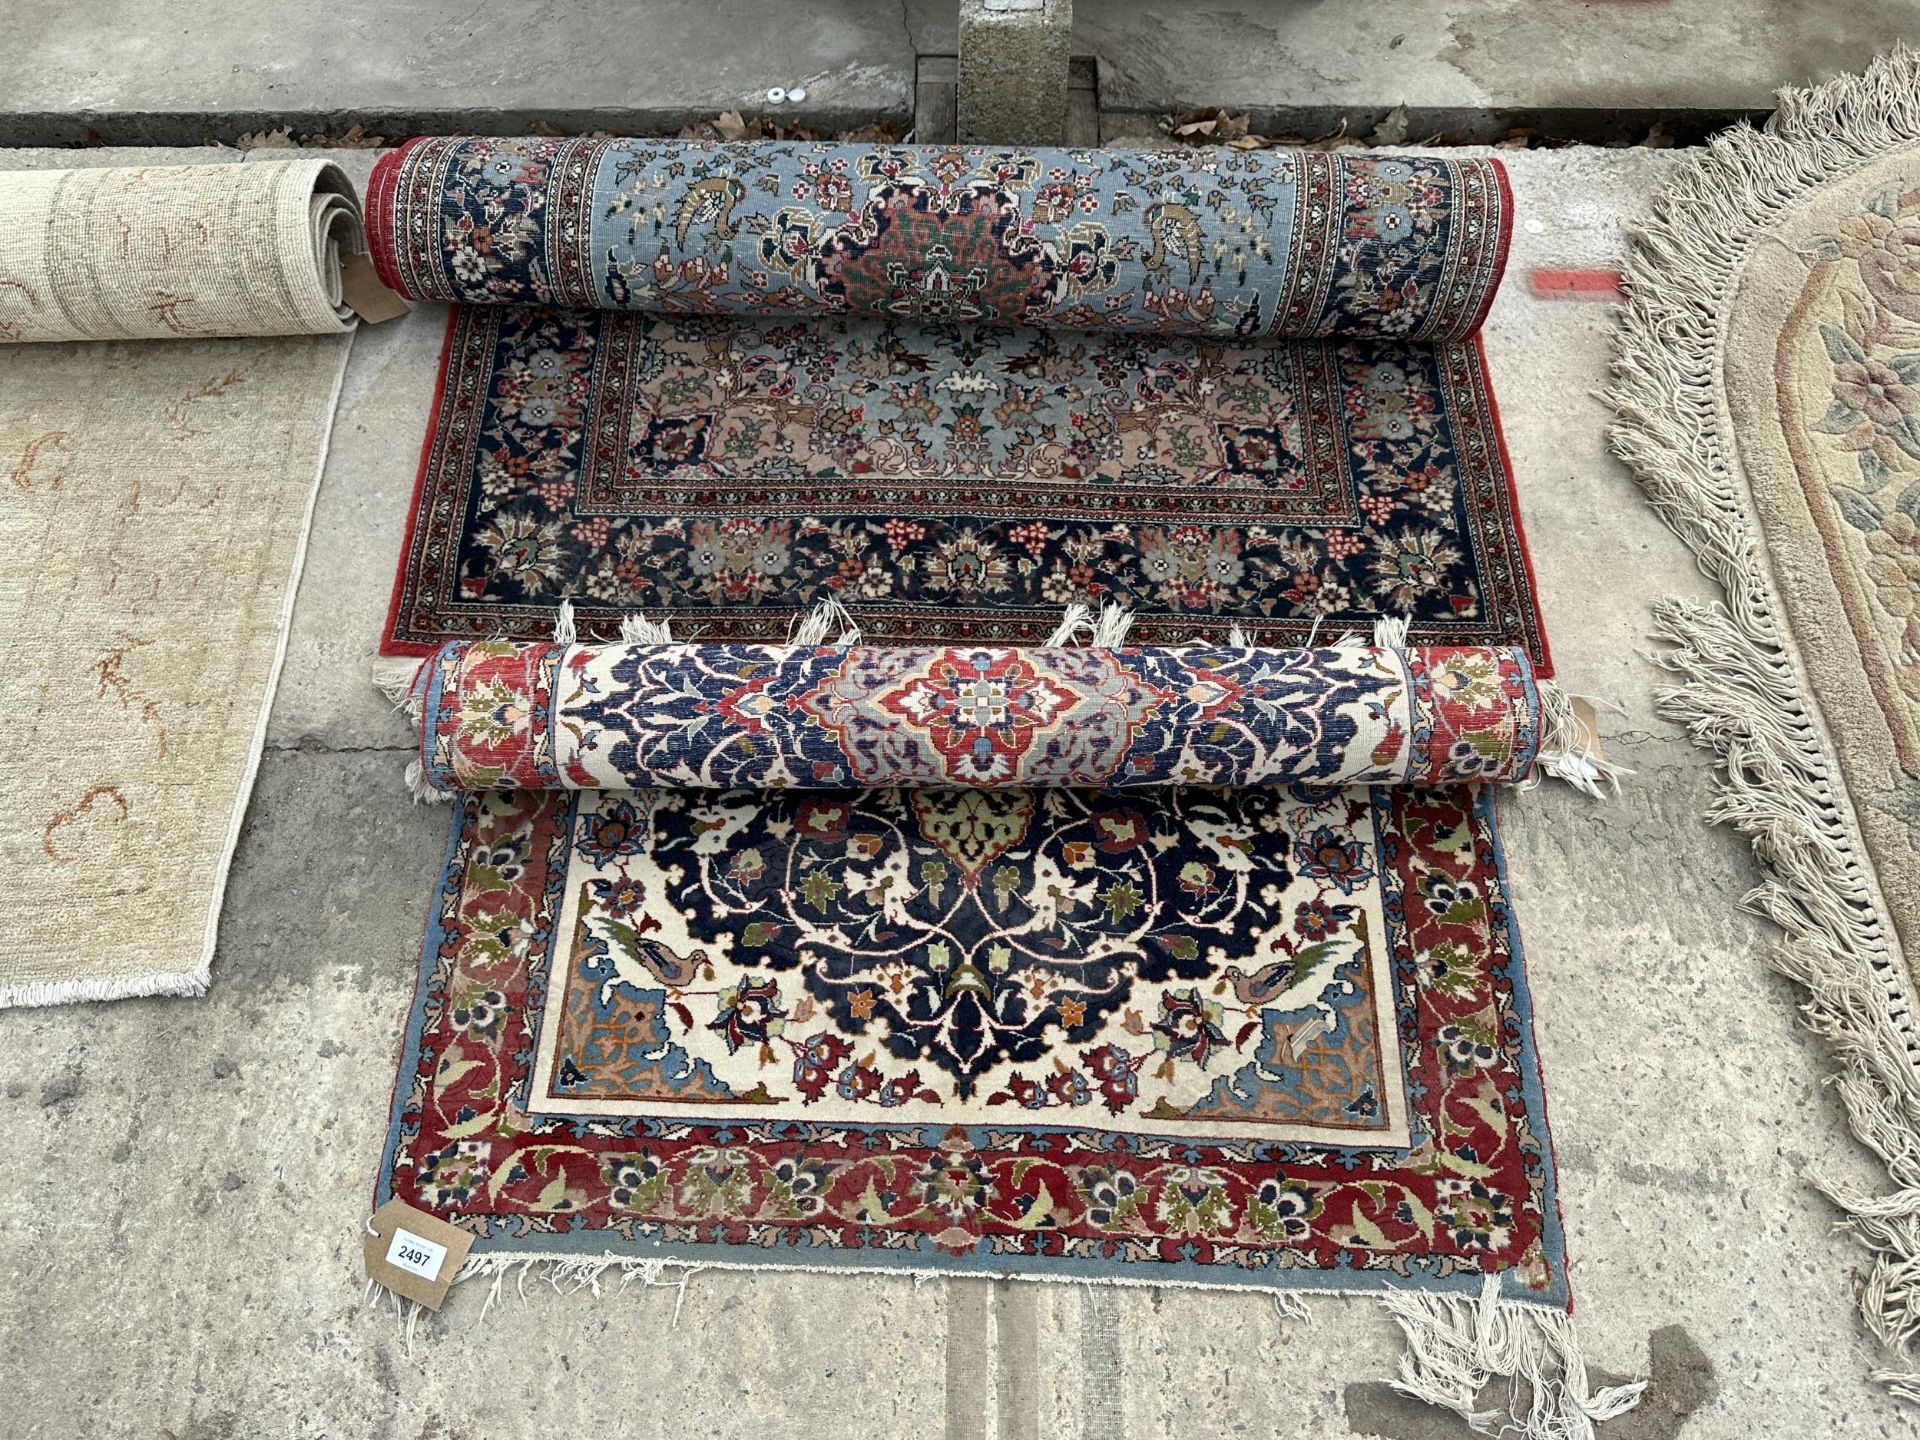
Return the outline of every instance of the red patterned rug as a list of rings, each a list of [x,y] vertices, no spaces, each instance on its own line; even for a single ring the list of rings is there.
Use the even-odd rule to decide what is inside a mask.
[[[1493,1274],[1509,1296],[1566,1304],[1565,1265],[1527,992],[1486,788],[1331,791],[897,791],[864,793],[488,792],[461,799],[422,963],[380,1190],[474,1231],[479,1270],[525,1260],[900,1269],[1316,1290],[1379,1289],[1391,1282],[1473,1294]]]

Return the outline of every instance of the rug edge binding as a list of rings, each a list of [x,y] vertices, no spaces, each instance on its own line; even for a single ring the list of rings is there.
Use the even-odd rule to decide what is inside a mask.
[[[0,1009],[41,1007],[71,1003],[143,998],[199,998],[209,991],[210,969],[204,965],[196,970],[148,973],[131,976],[22,981],[0,985]]]
[[[1651,658],[1680,682],[1657,695],[1659,707],[1726,767],[1707,819],[1746,833],[1770,878],[1742,902],[1785,932],[1769,963],[1808,992],[1800,1008],[1810,1028],[1833,1044],[1840,1067],[1833,1077],[1856,1136],[1884,1161],[1896,1190],[1877,1197],[1808,1170],[1804,1175],[1847,1214],[1843,1224],[1874,1256],[1857,1296],[1868,1329],[1909,1368],[1870,1372],[1896,1397],[1920,1403],[1920,1375],[1911,1346],[1920,1334],[1920,1057],[1914,983],[1857,834],[1832,800],[1848,791],[1819,726],[1817,704],[1791,650],[1790,631],[1743,493],[1748,489],[1718,393],[1728,321],[1751,250],[1764,231],[1820,190],[1920,140],[1920,52],[1897,45],[1863,71],[1815,87],[1780,91],[1778,111],[1761,130],[1742,125],[1720,135],[1660,193],[1646,222],[1630,231],[1627,289],[1608,400],[1616,412],[1609,439],[1658,512],[1724,596],[1707,606],[1669,597],[1655,605],[1653,635],[1673,647]]]

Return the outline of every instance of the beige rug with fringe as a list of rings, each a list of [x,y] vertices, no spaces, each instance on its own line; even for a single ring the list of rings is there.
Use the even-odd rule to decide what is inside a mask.
[[[1766,128],[1723,134],[1658,203],[1629,269],[1630,300],[1611,397],[1620,415],[1613,439],[1659,510],[1726,592],[1724,604],[1663,603],[1655,613],[1663,663],[1679,682],[1662,696],[1666,710],[1727,762],[1726,779],[1711,817],[1749,833],[1770,877],[1746,902],[1786,931],[1774,963],[1809,991],[1804,1013],[1839,1053],[1838,1084],[1857,1134],[1887,1162],[1892,1188],[1880,1197],[1829,1190],[1875,1258],[1860,1295],[1867,1323],[1898,1359],[1877,1377],[1905,1399],[1920,1400],[1914,1341],[1920,1336],[1920,1035],[1915,1032],[1915,966],[1920,963],[1920,56],[1902,49],[1877,61],[1865,74],[1786,93]]]
[[[156,335],[312,333],[239,340],[198,338],[0,345],[0,639],[8,658],[0,688],[0,791],[9,797],[0,833],[7,943],[0,951],[0,1006],[205,991],[225,882],[259,757],[308,523],[350,337],[339,307],[338,249],[358,242],[358,209],[339,171],[315,161],[237,164],[0,176],[0,332],[13,341]]]

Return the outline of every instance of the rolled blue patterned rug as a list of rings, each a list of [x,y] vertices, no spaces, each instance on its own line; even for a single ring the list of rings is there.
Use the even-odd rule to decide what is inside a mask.
[[[368,215],[374,261],[387,285],[417,300],[763,316],[857,315],[926,321],[1254,338],[1386,337],[1409,341],[1456,341],[1477,330],[1504,271],[1512,202],[1498,161],[1309,151],[1014,149],[620,139],[421,138],[380,160],[371,180]]]

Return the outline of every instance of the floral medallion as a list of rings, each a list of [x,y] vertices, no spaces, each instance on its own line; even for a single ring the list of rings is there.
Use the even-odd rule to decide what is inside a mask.
[[[1776,382],[1791,461],[1871,690],[1906,776],[1920,780],[1920,308],[1920,189],[1890,184],[1862,197],[1859,208],[1816,238],[1805,286],[1780,335]]]
[[[1343,1290],[1409,1282],[1473,1292],[1490,1272],[1514,1295],[1562,1303],[1566,1282],[1523,977],[1483,792],[1380,790],[1165,791],[1125,798],[1077,790],[930,790],[839,793],[491,792],[463,798],[423,964],[381,1188],[476,1232],[479,1253],[618,1255]]]
[[[1526,780],[1540,748],[1544,720],[1539,689],[1520,650],[1394,649],[1353,644],[1317,650],[1162,648],[823,646],[646,643],[577,646],[548,642],[450,642],[420,668],[414,690],[422,711],[421,772],[431,788],[782,789],[1075,786],[1431,784]]]
[[[370,200],[370,230],[381,271],[407,294],[460,301],[384,649],[421,654],[443,639],[539,635],[563,598],[603,637],[626,611],[671,612],[712,638],[778,639],[822,593],[843,601],[874,641],[1040,641],[1066,603],[1121,603],[1140,617],[1137,639],[1173,643],[1245,626],[1266,644],[1304,644],[1321,626],[1405,614],[1426,644],[1518,644],[1547,663],[1476,331],[1503,269],[1511,203],[1494,162],[1314,152],[1174,152],[468,139],[417,141],[379,162]]]

